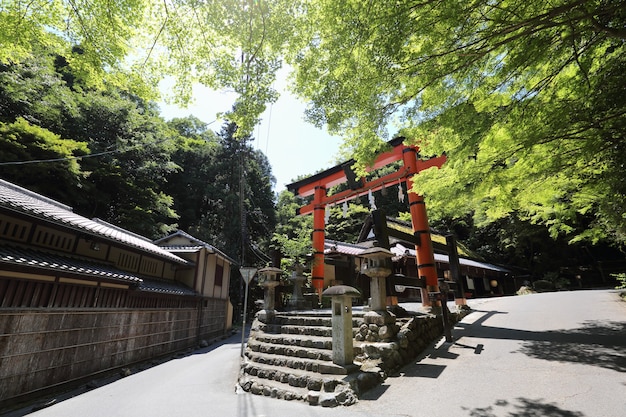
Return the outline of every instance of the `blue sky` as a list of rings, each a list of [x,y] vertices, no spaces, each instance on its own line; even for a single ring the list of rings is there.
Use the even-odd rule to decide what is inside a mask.
[[[268,107],[254,133],[254,147],[261,150],[269,159],[276,182],[275,191],[279,192],[285,189],[285,185],[301,175],[308,175],[337,164],[337,156],[341,138],[332,136],[304,121],[305,104],[284,89],[284,80],[279,80],[276,88],[281,95],[277,102]],[[160,103],[161,114],[167,120],[177,117],[195,116],[206,123],[210,123],[210,128],[215,131],[219,131],[223,122],[216,119],[216,113],[230,110],[235,98],[234,93],[216,92],[199,85],[194,88],[194,102],[186,108]],[[162,88],[164,95],[168,93],[165,82]]]

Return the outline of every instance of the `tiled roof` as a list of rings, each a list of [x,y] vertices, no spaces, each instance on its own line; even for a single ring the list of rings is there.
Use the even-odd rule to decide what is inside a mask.
[[[366,241],[358,244],[351,244],[343,242],[329,240],[325,240],[325,255],[336,253],[352,256],[360,256],[363,252],[369,248]],[[505,268],[495,265],[466,258],[460,256],[459,261],[461,265],[502,272],[511,272]],[[416,256],[415,248],[408,248],[396,242],[390,249],[392,253],[397,256],[403,256],[407,254],[412,257]],[[449,263],[449,259],[448,255],[435,253],[434,256],[436,262]]]
[[[178,282],[139,276],[131,273],[114,268],[109,265],[81,259],[53,254],[36,250],[6,245],[0,245],[0,264],[27,266],[63,273],[72,273],[79,274],[84,277],[112,280],[131,285],[137,285],[136,289],[140,291],[179,295],[198,295],[195,291]]]
[[[0,245],[0,264],[20,265],[34,267],[53,271],[57,271],[69,273],[74,273],[96,278],[105,278],[113,280],[122,281],[128,284],[137,284],[142,282],[142,278],[128,272],[122,271],[105,264],[101,264],[91,261],[52,254],[32,249],[28,249],[12,246]]]
[[[104,238],[127,245],[180,264],[188,264],[189,262],[166,250],[156,245],[146,238],[115,226],[99,219],[90,220],[73,212],[71,207],[58,202],[3,180],[0,180],[0,206],[41,219],[71,228],[90,235]]]
[[[153,242],[168,251],[177,252],[184,252],[195,251],[204,248],[211,252],[219,254],[231,263],[236,263],[236,261],[214,246],[195,237],[181,230],[178,230],[172,234],[157,240]],[[176,237],[183,237],[189,241],[189,245],[167,245],[167,242]]]
[[[496,271],[501,272],[510,272],[508,269],[495,265],[466,258],[462,257],[459,257],[459,262],[461,265]],[[398,243],[391,248],[391,252],[397,256],[401,256],[407,253],[408,250],[408,255],[414,257],[416,256],[416,252],[414,248],[408,248]],[[442,254],[434,253],[434,261],[444,263],[449,263],[449,256],[446,254]]]
[[[162,245],[164,246],[159,246],[166,250],[173,253],[193,253],[197,252],[203,248],[204,248],[204,246],[196,245],[192,245],[188,246],[184,245]]]
[[[365,245],[360,245],[330,240],[325,240],[324,244],[325,248],[324,252],[326,255],[334,253],[338,253],[353,256],[358,256],[362,254],[362,252],[369,248]]]
[[[177,282],[173,281],[167,281],[154,279],[144,278],[138,289],[141,291],[154,292],[165,294],[182,295],[192,296],[193,295],[198,295],[198,293],[186,286]]]

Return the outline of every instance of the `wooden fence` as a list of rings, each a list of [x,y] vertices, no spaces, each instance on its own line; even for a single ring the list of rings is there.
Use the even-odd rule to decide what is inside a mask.
[[[0,410],[65,384],[82,381],[135,363],[162,356],[196,346],[201,339],[209,341],[225,335],[229,301],[222,299],[209,299],[197,297],[164,296],[142,300],[133,297],[127,298],[135,306],[129,308],[114,302],[120,307],[77,307],[73,308],[52,306],[24,307],[11,306],[7,308],[7,304],[22,304],[23,297],[15,303],[6,301],[11,293],[16,294],[34,294],[29,291],[10,292],[8,284],[4,288],[4,308],[0,308]],[[136,305],[157,305],[159,308],[141,308]],[[66,293],[73,291],[69,287],[60,292]],[[74,300],[86,299],[78,296]]]

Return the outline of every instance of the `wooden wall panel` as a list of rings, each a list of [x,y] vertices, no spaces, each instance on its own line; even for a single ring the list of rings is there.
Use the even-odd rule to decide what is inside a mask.
[[[160,309],[0,309],[0,405],[0,409],[15,401],[56,385],[86,379],[103,372],[109,371],[195,346],[201,340],[209,341],[221,337],[226,331],[227,300],[205,300],[206,305],[202,308]]]

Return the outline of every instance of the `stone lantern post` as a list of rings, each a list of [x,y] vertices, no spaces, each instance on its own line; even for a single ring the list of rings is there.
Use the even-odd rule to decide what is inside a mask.
[[[275,287],[281,283],[277,278],[282,272],[281,268],[271,267],[266,267],[259,270],[258,272],[260,276],[258,284],[264,288],[264,309],[258,312],[258,319],[262,322],[267,323],[272,321],[275,315]]]
[[[343,285],[328,287],[321,295],[331,298],[332,320],[332,341],[333,363],[341,366],[352,365],[354,356],[352,322],[352,298],[360,296],[360,292],[356,289],[352,287]]]
[[[370,278],[371,311],[365,313],[364,318],[365,324],[373,324],[379,327],[379,336],[381,340],[386,340],[392,338],[397,332],[395,329],[395,315],[387,311],[386,306],[386,279],[391,275],[392,271],[390,264],[393,254],[390,250],[380,247],[373,247],[363,252],[360,256],[367,260],[362,267],[361,272]]]

